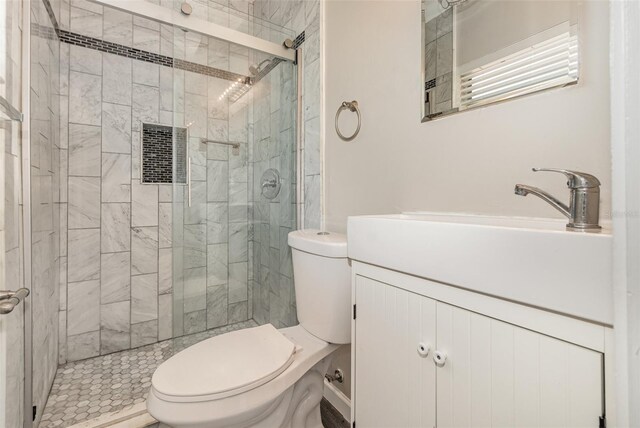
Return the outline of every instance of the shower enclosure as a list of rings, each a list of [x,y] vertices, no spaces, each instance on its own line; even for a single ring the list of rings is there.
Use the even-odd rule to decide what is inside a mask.
[[[44,3],[9,0],[0,4],[0,139],[4,145],[0,158],[2,169],[0,184],[0,316],[0,427],[30,426],[35,407],[43,408],[57,365],[60,245],[60,191],[59,62],[59,42]]]
[[[235,44],[190,32],[176,31],[174,35],[174,55],[177,60],[197,61],[208,67],[194,71],[190,65],[173,69],[174,164],[171,214],[168,206],[161,207],[161,216],[172,216],[173,288],[173,336],[181,336],[252,319],[261,324],[270,322],[278,328],[296,324],[290,248],[286,236],[296,225],[295,183],[296,115],[296,67],[292,62]],[[284,29],[263,28],[254,28],[258,34],[269,34],[281,43],[288,39],[292,44],[293,34]],[[168,299],[160,295],[160,315],[171,312]]]
[[[23,125],[3,103],[0,136],[5,143],[0,221],[0,273],[8,289],[31,288],[31,294],[12,314],[0,315],[0,426],[70,426],[105,410],[68,412],[62,425],[54,418],[89,396],[87,388],[100,386],[113,393],[105,375],[91,385],[63,376],[84,364],[85,371],[103,357],[197,333],[197,339],[252,325],[271,323],[279,328],[297,323],[288,232],[298,227],[301,193],[301,70],[298,66],[307,18],[319,19],[301,2],[294,2],[296,31],[261,19],[263,2],[239,3],[246,11],[208,1],[193,2],[193,14],[187,17],[179,13],[180,2],[126,2],[106,0],[64,2],[37,0],[27,3],[10,0],[0,18],[0,28],[13,38],[11,53],[4,45],[0,95],[25,113]],[[10,17],[25,19],[18,26]]]

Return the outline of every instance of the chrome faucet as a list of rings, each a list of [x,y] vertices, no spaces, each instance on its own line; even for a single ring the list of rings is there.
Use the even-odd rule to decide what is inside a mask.
[[[517,184],[515,187],[515,194],[522,196],[530,194],[534,195],[542,199],[558,210],[570,220],[567,226],[567,230],[588,231],[594,231],[602,229],[599,225],[600,183],[598,179],[594,176],[589,174],[570,170],[547,168],[533,168],[533,172],[544,171],[557,172],[566,175],[568,179],[567,184],[570,190],[570,204],[568,206],[544,191],[538,188],[532,186]]]

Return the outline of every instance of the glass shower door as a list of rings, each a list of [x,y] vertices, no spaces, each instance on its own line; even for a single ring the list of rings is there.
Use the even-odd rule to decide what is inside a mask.
[[[20,194],[22,190],[21,181],[21,145],[22,141],[20,105],[21,61],[21,37],[20,24],[22,2],[9,0],[0,4],[0,142],[3,146],[0,152],[0,398],[0,428],[14,428],[23,426],[24,414],[25,363],[24,318],[25,306],[24,302],[9,299],[7,294],[2,291],[15,291],[22,286],[23,276],[21,272],[23,244],[21,237],[21,215]]]
[[[179,31],[174,34],[176,64],[174,66],[174,136],[175,172],[173,221],[174,255],[174,295],[173,316],[175,336],[194,333],[249,320],[247,271],[248,261],[248,139],[247,126],[251,107],[248,95],[248,49],[195,33]],[[186,164],[184,184],[178,177],[183,151]]]
[[[297,324],[291,250],[288,244],[288,233],[296,228],[296,143],[297,81],[297,67],[289,62],[271,61],[253,85],[253,131],[249,164],[251,179],[250,196],[252,234],[250,243],[251,251],[250,287],[252,294],[252,318],[259,324],[272,323],[277,329]],[[271,59],[262,54],[256,54],[258,64]]]
[[[0,212],[0,428],[12,428],[22,426],[23,417],[25,376],[24,357],[24,303],[17,304],[10,312],[6,313],[14,302],[10,302],[6,299],[2,300],[4,291],[20,289],[21,280],[20,269],[21,264],[20,229],[18,197],[20,190],[20,152],[15,150],[20,147],[20,123],[3,114],[0,106],[0,140],[4,145],[4,150],[0,151],[0,163],[2,170],[0,178]]]
[[[175,337],[233,325],[235,329],[271,321],[277,327],[296,324],[290,251],[286,241],[287,233],[295,226],[295,135],[296,89],[294,64],[239,45],[190,32],[176,31],[174,35],[173,109],[174,117],[173,256],[173,332]],[[180,181],[181,153],[185,153],[185,180]],[[265,182],[268,190],[277,184],[277,192],[263,192]],[[282,40],[293,35],[283,29]]]
[[[249,49],[190,32],[175,33],[175,54],[178,66],[174,68],[174,122],[176,129],[185,129],[185,139],[174,138],[176,167],[180,165],[179,153],[186,152],[186,177],[184,185],[177,181],[174,185],[174,210],[173,214],[174,240],[174,336],[192,334],[249,320],[248,261],[249,224],[248,190],[249,182],[247,163],[249,146],[247,129],[252,107],[248,93],[250,87],[248,77]]]

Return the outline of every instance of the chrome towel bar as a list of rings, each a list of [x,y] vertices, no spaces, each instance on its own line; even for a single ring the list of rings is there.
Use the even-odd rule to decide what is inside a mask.
[[[234,149],[239,149],[240,147],[240,143],[238,142],[227,142],[214,140],[204,139],[204,138],[200,141],[203,143],[219,144],[224,145],[230,146]]]

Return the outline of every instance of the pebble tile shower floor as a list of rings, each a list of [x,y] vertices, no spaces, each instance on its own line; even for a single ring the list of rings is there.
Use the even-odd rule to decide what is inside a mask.
[[[59,367],[43,415],[40,428],[56,427],[60,428],[69,427],[82,422],[93,419],[105,413],[119,411],[145,401],[151,382],[151,376],[159,365],[173,355],[189,346],[208,338],[232,331],[257,326],[253,320],[243,322],[138,348],[71,363]]]

